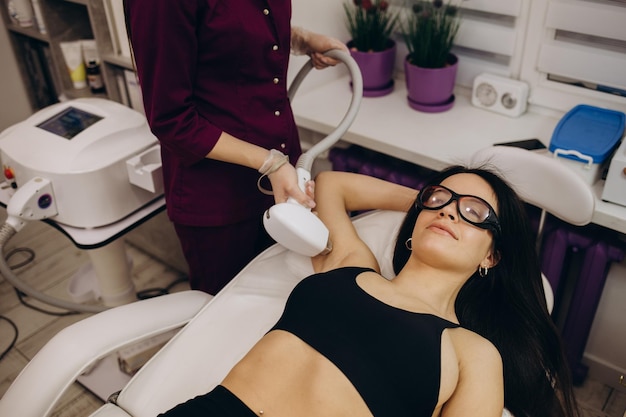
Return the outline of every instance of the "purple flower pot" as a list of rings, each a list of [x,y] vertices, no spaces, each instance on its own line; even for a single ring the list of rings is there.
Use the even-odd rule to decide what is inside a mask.
[[[458,58],[454,55],[450,53],[450,58],[446,67],[440,68],[422,68],[409,63],[407,58],[404,63],[405,75],[409,105],[416,110],[427,112],[441,112],[450,109],[454,103],[454,97],[453,92],[455,84],[458,64]]]
[[[350,50],[351,55],[358,65],[361,71],[363,80],[363,96],[370,97],[382,96],[391,93],[394,85],[393,80],[393,73],[397,48],[395,41],[390,40],[391,48],[378,52],[363,52],[353,49],[350,41],[347,45]]]

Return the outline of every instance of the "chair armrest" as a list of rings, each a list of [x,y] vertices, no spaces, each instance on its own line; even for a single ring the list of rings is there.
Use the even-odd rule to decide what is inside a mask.
[[[0,416],[38,417],[47,416],[66,389],[95,361],[108,355],[126,345],[184,325],[202,309],[213,296],[197,291],[184,291],[136,302],[107,310],[87,318],[67,327],[55,335],[35,356],[25,367],[0,400]]]

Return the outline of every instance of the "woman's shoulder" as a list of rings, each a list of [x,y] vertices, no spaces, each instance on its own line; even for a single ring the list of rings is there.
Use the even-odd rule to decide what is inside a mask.
[[[477,361],[476,364],[483,364],[490,363],[494,365],[501,365],[502,360],[499,352],[495,345],[488,339],[472,331],[462,327],[451,329],[449,333],[450,338],[461,361]]]
[[[448,338],[449,343],[442,343],[442,353],[451,359],[442,364],[442,381],[441,392],[448,395],[446,402],[446,411],[441,415],[487,415],[491,416],[500,415],[504,406],[504,388],[502,359],[496,347],[487,339],[465,328],[460,327],[447,330],[444,334],[444,338]],[[443,379],[447,369],[454,378]],[[474,410],[473,414],[466,411]]]

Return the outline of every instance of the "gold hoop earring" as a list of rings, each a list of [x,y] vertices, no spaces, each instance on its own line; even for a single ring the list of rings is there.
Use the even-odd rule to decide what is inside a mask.
[[[488,267],[479,266],[478,271],[479,275],[484,278],[485,277],[487,276],[488,272]]]
[[[412,238],[408,238],[405,242],[405,244],[406,248],[410,251],[412,251]]]

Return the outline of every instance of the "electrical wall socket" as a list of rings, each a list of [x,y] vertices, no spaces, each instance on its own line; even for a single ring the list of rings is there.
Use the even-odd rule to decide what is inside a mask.
[[[518,117],[526,111],[529,88],[525,82],[512,79],[487,73],[479,74],[474,80],[471,102],[474,106],[512,117]]]

